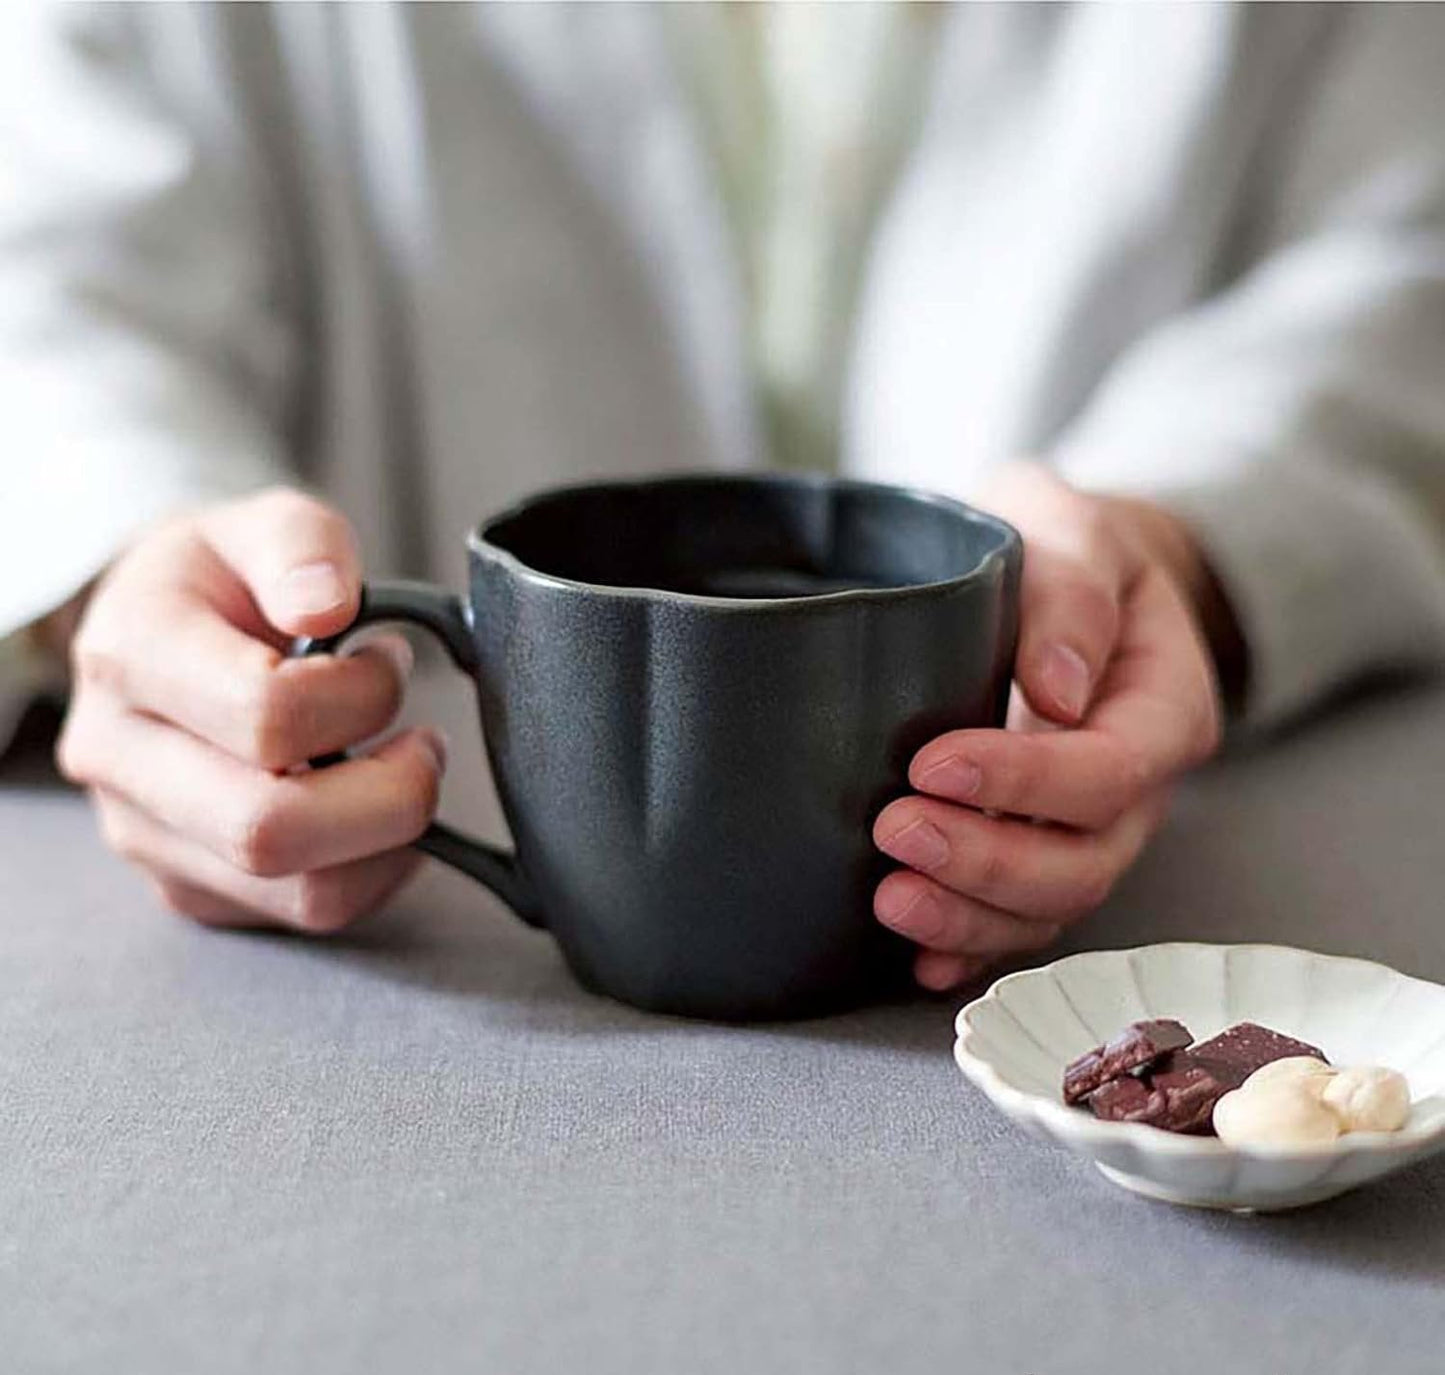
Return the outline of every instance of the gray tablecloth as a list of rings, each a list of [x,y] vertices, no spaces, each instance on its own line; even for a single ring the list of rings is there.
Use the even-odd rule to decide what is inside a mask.
[[[979,1371],[1006,1375],[1128,1371],[1435,1374],[1445,1368],[1445,1166],[1435,1163],[1304,1214],[1241,1219],[1150,1204],[1116,1190],[1080,1161],[1022,1136],[961,1080],[950,1060],[952,1002],[924,1002],[808,1024],[736,1030],[646,1017],[579,992],[546,937],[522,929],[460,879],[433,867],[396,904],[344,940],[321,942],[200,930],[158,911],[141,881],[100,849],[83,804],[22,758],[0,774],[0,1370],[169,1373],[406,1371],[755,1373]],[[1367,701],[1260,754],[1221,764],[1185,792],[1169,832],[1077,943],[1119,944],[1164,938],[1275,939],[1376,958],[1445,981],[1444,691],[1417,689]],[[451,815],[496,818],[480,787],[461,689],[429,687],[458,737]]]

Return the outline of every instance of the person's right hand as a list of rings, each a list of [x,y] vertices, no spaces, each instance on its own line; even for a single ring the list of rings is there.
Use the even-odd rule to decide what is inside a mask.
[[[171,908],[208,924],[287,926],[317,932],[334,931],[383,901],[410,873],[419,856],[405,848],[433,818],[445,758],[441,737],[427,729],[404,732],[371,754],[317,772],[298,770],[309,758],[355,745],[385,730],[397,712],[411,657],[404,639],[387,636],[352,656],[286,660],[283,649],[292,636],[333,634],[348,626],[357,612],[361,574],[355,540],[343,516],[292,490],[275,490],[215,506],[156,529],[121,557],[93,590],[72,642],[73,696],[57,754],[62,773],[91,792],[107,844],[147,873]]]

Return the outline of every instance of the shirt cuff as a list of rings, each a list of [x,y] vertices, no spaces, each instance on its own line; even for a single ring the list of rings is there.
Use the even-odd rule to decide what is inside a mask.
[[[137,442],[127,450],[113,443],[105,463],[67,464],[62,454],[55,457],[44,474],[21,486],[12,505],[0,513],[0,542],[15,555],[15,574],[0,584],[0,753],[9,745],[24,709],[40,695],[63,694],[66,684],[65,666],[46,656],[32,632],[38,623],[71,600],[145,530],[188,509],[245,494],[283,479],[287,474],[261,447],[243,444],[196,446],[206,459],[204,467],[179,444]]]
[[[1276,726],[1371,672],[1445,665],[1445,552],[1435,531],[1402,491],[1381,474],[1313,464],[1271,462],[1241,466],[1217,479],[1185,487],[1158,486],[1134,492],[1174,512],[1191,528],[1234,610],[1250,655],[1249,685],[1239,725],[1250,731]]]

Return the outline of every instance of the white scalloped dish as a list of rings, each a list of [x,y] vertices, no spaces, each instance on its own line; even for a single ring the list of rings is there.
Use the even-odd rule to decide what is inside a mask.
[[[955,1059],[966,1076],[1015,1122],[1090,1159],[1113,1182],[1148,1197],[1179,1204],[1244,1211],[1290,1209],[1325,1200],[1445,1149],[1445,988],[1366,961],[1276,946],[1180,944],[1078,954],[1003,978],[957,1014]],[[1181,1020],[1201,1042],[1236,1022],[1253,1021],[1320,1047],[1337,1065],[1380,1064],[1402,1071],[1410,1083],[1411,1117],[1399,1133],[1348,1133],[1331,1144],[1301,1149],[1229,1148],[1215,1138],[1172,1134],[1144,1124],[1107,1122],[1063,1103],[1059,1086],[1065,1064],[1134,1021],[1164,1017]]]

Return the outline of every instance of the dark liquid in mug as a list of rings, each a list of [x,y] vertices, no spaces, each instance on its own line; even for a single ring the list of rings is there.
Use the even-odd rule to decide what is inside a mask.
[[[978,540],[973,528],[954,513],[904,493],[800,481],[796,484],[739,483],[736,479],[686,478],[649,486],[597,486],[543,498],[484,527],[487,539],[538,572],[594,586],[745,600],[804,599],[857,590],[915,587],[950,580],[968,573],[978,560]]]
[[[808,570],[754,566],[700,570],[688,577],[668,579],[662,590],[685,594],[750,599],[794,598],[824,595],[863,588],[880,588],[902,585],[891,581],[861,577],[839,577]]]

